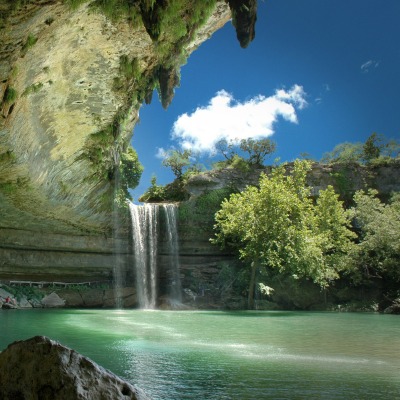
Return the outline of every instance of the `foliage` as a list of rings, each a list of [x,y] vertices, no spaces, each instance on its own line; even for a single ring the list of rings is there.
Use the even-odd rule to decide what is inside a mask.
[[[108,179],[113,176],[113,172],[116,164],[114,146],[114,139],[111,126],[90,135],[85,145],[84,151],[78,159],[87,159],[91,164],[95,175],[103,179]]]
[[[89,1],[87,0],[65,0],[65,1],[69,6],[70,8],[74,10],[78,8],[83,4]]]
[[[353,169],[351,165],[345,164],[339,167],[336,171],[330,173],[334,180],[334,186],[338,191],[342,199],[346,200],[346,204],[350,204],[352,202],[352,198],[354,191],[352,189],[354,184],[353,179],[354,167]]]
[[[400,145],[398,141],[394,140],[387,140],[383,134],[378,134],[374,132],[367,139],[365,143],[351,143],[347,142],[339,144],[330,152],[325,153],[320,162],[329,163],[336,163],[349,164],[353,163],[379,165],[389,163],[398,158],[400,151]]]
[[[3,98],[3,102],[6,104],[12,105],[16,100],[18,95],[17,91],[13,88],[9,86],[8,86],[6,90]]]
[[[351,234],[348,217],[332,188],[322,192],[320,201],[315,206],[310,197],[310,188],[306,186],[306,176],[311,166],[310,162],[296,160],[292,170],[288,175],[284,164],[274,169],[270,176],[263,174],[260,179],[260,187],[247,187],[243,192],[231,195],[229,199],[222,202],[221,208],[216,215],[215,236],[211,242],[224,246],[232,246],[238,250],[240,258],[251,265],[252,273],[249,289],[249,307],[252,307],[256,271],[261,267],[287,271],[298,277],[308,277],[323,287],[328,286],[330,281],[339,277],[339,272],[345,267],[342,258],[350,245]],[[328,218],[331,212],[336,218]]]
[[[209,191],[203,193],[197,197],[181,204],[179,208],[179,219],[184,223],[188,223],[203,231],[209,232],[214,222],[215,214],[220,208],[223,201],[232,193],[232,189],[227,188],[220,189]]]
[[[7,150],[7,151],[0,153],[0,163],[12,163],[16,161],[16,157],[14,152],[11,150]]]
[[[123,89],[126,90],[126,86],[128,86],[130,80],[138,81],[141,77],[138,59],[134,58],[130,60],[127,55],[122,55],[120,58],[120,63],[119,70],[120,76],[114,79],[114,89],[119,90]]]
[[[36,93],[40,91],[43,87],[44,86],[42,82],[38,82],[40,83],[33,84],[27,87],[22,94],[22,96],[28,96],[28,95]]]
[[[191,154],[192,154],[190,150],[179,150],[171,149],[166,152],[162,164],[163,166],[171,168],[172,171],[178,180],[181,180],[184,172],[184,169],[188,167],[191,163],[190,158]]]
[[[262,166],[266,157],[271,154],[275,152],[276,148],[276,144],[274,142],[267,138],[257,140],[250,138],[246,139],[242,139],[240,142],[240,149],[244,152],[249,154],[247,161],[249,164],[257,166]]]
[[[136,188],[139,183],[143,170],[144,169],[138,158],[137,152],[131,147],[129,147],[128,150],[121,155],[120,172],[120,176],[122,180],[122,184],[123,184],[132,189]]]
[[[379,157],[381,153],[383,146],[382,141],[383,143],[383,139],[382,135],[378,135],[375,132],[369,136],[363,146],[363,152],[362,156],[365,161],[368,162]]]
[[[364,278],[379,278],[391,280],[398,282],[400,281],[400,194],[393,195],[390,204],[383,204],[377,196],[378,192],[374,189],[367,192],[361,191],[356,192],[354,197],[355,205],[352,211],[354,219],[355,225],[360,231],[360,241],[352,253],[350,259],[355,270],[355,278],[361,280]]]
[[[34,299],[41,300],[43,296],[42,292],[38,289],[34,287],[26,286],[5,286],[4,288],[10,293],[19,301],[25,296],[28,300],[32,300]]]
[[[276,148],[276,146],[274,142],[267,138],[257,140],[252,138],[243,139],[239,142],[231,140],[222,139],[217,142],[215,146],[217,153],[223,156],[225,160],[214,163],[214,168],[219,169],[229,167],[237,168],[244,172],[249,170],[251,166],[258,167],[262,167],[264,162],[265,158],[274,152]],[[238,154],[240,152],[248,154],[246,158]]]
[[[359,142],[355,143],[344,142],[335,146],[334,149],[330,152],[325,153],[321,160],[324,163],[341,163],[346,164],[355,163],[359,162],[362,158],[363,152],[363,144]]]
[[[140,195],[139,201],[146,202],[174,201],[183,201],[188,199],[189,195],[185,188],[185,184],[184,180],[178,179],[174,180],[172,183],[165,185],[157,185],[156,178],[154,175],[151,180],[151,185],[141,197]]]
[[[23,57],[29,49],[35,45],[37,41],[38,40],[36,36],[31,33],[29,33],[29,34],[26,41],[22,47],[21,52],[21,56]]]
[[[141,197],[140,195],[139,201],[144,202],[152,201],[153,202],[157,202],[166,200],[166,189],[164,185],[158,185],[157,183],[157,179],[155,175],[153,175],[151,179],[151,185]]]

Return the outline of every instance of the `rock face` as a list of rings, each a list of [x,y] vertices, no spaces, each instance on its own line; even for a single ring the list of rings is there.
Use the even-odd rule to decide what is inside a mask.
[[[110,399],[132,399],[143,400],[148,399],[144,392],[99,366],[89,359],[70,349],[45,337],[37,336],[25,341],[14,342],[0,354],[0,398],[4,400],[15,400],[19,399],[30,400],[87,400]]]
[[[400,160],[387,165],[377,166],[366,166],[358,164],[334,164],[330,165],[314,163],[307,179],[310,186],[311,186],[313,195],[317,195],[319,191],[325,189],[328,185],[332,185],[339,194],[345,199],[352,196],[355,191],[368,188],[368,187],[375,188],[383,196],[387,198],[394,192],[400,192]],[[262,169],[254,169],[249,171],[243,172],[237,169],[230,168],[202,173],[191,178],[185,187],[191,197],[195,197],[207,192],[230,187],[230,188],[240,191],[249,185],[257,186],[261,173],[269,174],[272,167],[266,167]],[[288,168],[292,167],[289,163]]]
[[[170,2],[148,9],[147,2],[133,2],[132,9],[138,19],[133,22],[133,14],[114,19],[92,1],[26,0],[22,2],[2,0],[0,7],[0,279],[53,279],[86,280],[109,279],[117,262],[124,266],[129,264],[124,254],[128,246],[126,242],[116,243],[111,237],[116,233],[123,238],[125,223],[113,207],[113,201],[119,189],[118,168],[127,150],[134,126],[138,119],[138,111],[144,100],[149,101],[156,85],[160,87],[163,106],[172,99],[174,86],[178,81],[180,63],[205,40],[230,19],[229,5],[224,1],[217,1],[211,10],[197,13],[201,21],[187,18],[193,8],[192,1],[179,2],[181,8],[168,15]],[[170,32],[176,28],[173,18],[185,24],[186,36],[178,38]],[[118,262],[114,256],[116,252],[123,255]],[[79,4],[74,9],[70,3]]]

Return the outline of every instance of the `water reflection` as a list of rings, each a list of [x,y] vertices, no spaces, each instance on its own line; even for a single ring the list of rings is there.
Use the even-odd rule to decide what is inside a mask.
[[[118,310],[102,311],[41,310],[17,312],[13,315],[0,313],[0,322],[3,331],[0,340],[3,347],[11,341],[39,334],[46,335],[90,357],[100,364],[143,388],[155,399],[228,399],[325,398],[378,399],[399,398],[400,388],[397,369],[400,362],[400,319],[382,315],[352,314],[264,312],[175,312]]]

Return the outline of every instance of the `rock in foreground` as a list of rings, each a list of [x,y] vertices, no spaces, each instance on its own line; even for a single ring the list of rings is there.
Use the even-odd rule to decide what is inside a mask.
[[[139,389],[96,364],[89,359],[49,338],[41,336],[37,336],[27,340],[15,342],[0,354],[0,398],[4,400],[108,400],[130,399],[145,400],[149,398]]]

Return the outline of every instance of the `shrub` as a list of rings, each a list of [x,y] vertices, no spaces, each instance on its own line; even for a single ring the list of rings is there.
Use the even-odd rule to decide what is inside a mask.
[[[9,86],[6,90],[3,98],[3,102],[10,105],[12,104],[16,101],[17,97],[17,91],[13,88]]]

